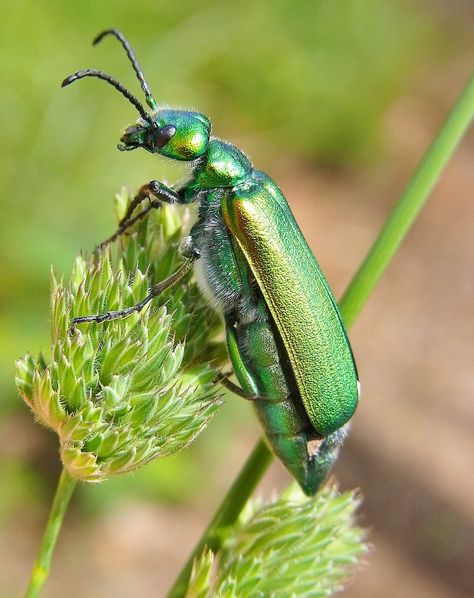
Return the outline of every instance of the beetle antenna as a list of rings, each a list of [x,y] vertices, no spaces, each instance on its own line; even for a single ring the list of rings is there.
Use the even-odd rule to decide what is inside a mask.
[[[144,120],[152,124],[152,119],[138,99],[132,94],[118,81],[109,75],[99,70],[93,69],[87,69],[75,72],[63,80],[61,87],[65,87],[78,80],[88,77],[96,77],[107,82],[122,94],[138,111]]]
[[[94,46],[101,42],[104,37],[111,35],[118,39],[125,51],[130,61],[138,79],[145,94],[147,105],[154,111],[157,107],[157,103],[155,100],[136,57],[135,53],[132,48],[129,42],[119,30],[114,28],[103,31],[94,38],[93,43]]]

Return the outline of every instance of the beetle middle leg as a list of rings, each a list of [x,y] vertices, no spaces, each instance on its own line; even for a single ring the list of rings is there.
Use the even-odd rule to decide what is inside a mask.
[[[110,311],[100,314],[77,317],[72,320],[70,331],[74,331],[77,324],[95,322],[100,323],[126,317],[134,313],[139,312],[154,298],[184,278],[192,269],[195,259],[187,259],[178,270],[162,281],[151,288],[149,294],[140,302],[130,307],[120,310],[114,311]]]

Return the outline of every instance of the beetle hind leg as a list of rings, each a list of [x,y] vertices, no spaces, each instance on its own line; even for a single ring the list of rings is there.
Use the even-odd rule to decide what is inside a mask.
[[[214,380],[215,383],[219,383],[232,393],[246,400],[256,400],[259,396],[250,396],[239,386],[230,380],[231,373],[220,373]]]

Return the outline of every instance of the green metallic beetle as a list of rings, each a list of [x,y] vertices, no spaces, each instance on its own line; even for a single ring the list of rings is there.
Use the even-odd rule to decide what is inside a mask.
[[[118,30],[103,31],[94,41],[94,45],[108,35],[116,37],[125,50],[144,92],[150,112],[120,83],[105,73],[91,69],[76,72],[63,81],[63,86],[85,77],[97,77],[112,85],[133,104],[140,114],[138,122],[125,130],[118,147],[122,152],[140,148],[173,159],[192,163],[192,175],[179,187],[171,188],[158,181],[152,181],[141,188],[115,232],[104,244],[113,240],[163,202],[178,204],[199,203],[198,218],[182,245],[183,264],[177,272],[151,289],[149,295],[138,304],[125,310],[76,318],[73,324],[108,321],[139,311],[154,297],[181,279],[193,267],[202,290],[225,319],[228,352],[239,387],[224,377],[221,381],[239,395],[252,400],[270,446],[307,495],[315,493],[334,462],[348,429],[348,423],[358,403],[359,387],[356,367],[343,322],[332,293],[279,188],[267,175],[254,169],[247,156],[233,145],[211,136],[211,123],[205,115],[189,111],[158,108],[129,43]],[[147,207],[136,213],[143,200],[149,200]]]

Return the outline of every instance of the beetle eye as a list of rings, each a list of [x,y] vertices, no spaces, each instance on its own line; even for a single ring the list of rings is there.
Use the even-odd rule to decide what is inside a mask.
[[[176,128],[172,125],[166,125],[156,131],[153,136],[153,142],[154,146],[160,148],[164,147],[169,140],[173,137],[176,132]]]

